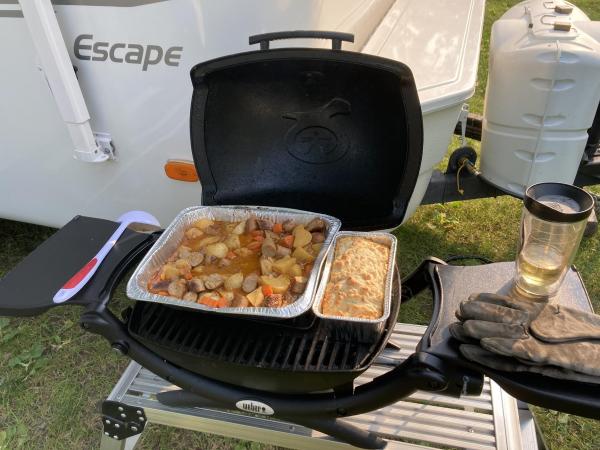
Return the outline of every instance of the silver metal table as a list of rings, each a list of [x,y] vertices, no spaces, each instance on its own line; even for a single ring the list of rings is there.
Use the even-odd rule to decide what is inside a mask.
[[[459,399],[425,392],[417,392],[408,398],[376,411],[344,419],[353,424],[376,433],[388,441],[387,449],[460,448],[478,450],[499,450],[538,449],[532,415],[525,406],[518,408],[517,401],[506,393],[494,382],[486,378],[482,395],[475,397],[463,397]],[[171,408],[156,401],[157,392],[178,388],[132,361],[107,399],[143,408],[148,422],[291,448],[304,449],[348,449],[353,447],[312,430],[282,421],[251,415],[237,411],[226,411],[198,408]],[[356,382],[362,384],[388,370],[413,353],[425,329],[422,325],[397,324],[390,340],[401,349],[386,348],[374,363]],[[141,435],[119,441],[103,434],[101,445],[101,450],[116,450],[133,449]]]

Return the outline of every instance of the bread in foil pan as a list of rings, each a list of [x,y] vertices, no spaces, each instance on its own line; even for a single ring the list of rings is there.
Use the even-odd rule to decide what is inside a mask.
[[[345,231],[337,233],[333,240],[323,268],[313,305],[313,311],[315,315],[325,322],[334,337],[344,337],[349,333],[359,336],[360,340],[370,341],[376,338],[384,329],[390,314],[392,297],[393,280],[396,260],[397,242],[396,237],[390,233],[380,232],[356,232]],[[337,241],[344,237],[359,237],[368,239],[388,246],[390,250],[385,281],[383,311],[382,316],[376,319],[369,319],[354,317],[325,315],[322,311],[322,304],[335,256]]]
[[[131,277],[127,285],[127,296],[135,300],[159,303],[179,307],[205,311],[217,314],[231,314],[283,319],[296,317],[311,309],[319,274],[330,246],[341,225],[340,220],[331,216],[304,211],[284,208],[255,206],[194,206],[181,211],[142,260]],[[290,219],[299,224],[305,225],[315,218],[321,218],[326,224],[325,240],[314,262],[314,266],[308,278],[305,291],[294,303],[281,307],[236,307],[214,308],[172,297],[155,294],[147,290],[148,282],[176,250],[182,241],[186,230],[196,221],[203,218],[219,221],[239,222],[253,215],[260,219],[270,219],[276,222],[282,222]]]

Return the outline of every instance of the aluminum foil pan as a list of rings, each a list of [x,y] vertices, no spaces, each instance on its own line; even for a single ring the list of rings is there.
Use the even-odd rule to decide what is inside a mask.
[[[339,232],[334,239],[324,265],[313,305],[313,311],[316,316],[330,325],[330,331],[335,335],[340,337],[348,333],[357,333],[360,339],[371,340],[382,332],[389,317],[391,308],[393,281],[396,259],[397,241],[394,235],[383,232],[347,232]],[[388,263],[388,268],[385,280],[383,315],[377,319],[368,319],[339,316],[331,316],[321,313],[321,307],[326,287],[328,283],[332,265],[335,258],[337,240],[343,237],[362,237],[389,246],[390,252]]]
[[[284,208],[252,206],[197,206],[188,208],[179,213],[139,264],[129,281],[127,285],[127,296],[133,299],[143,301],[160,303],[180,307],[206,311],[218,314],[229,314],[255,316],[284,319],[298,316],[310,309],[312,304],[320,271],[334,236],[339,230],[341,223],[339,219],[326,215]],[[148,281],[175,251],[182,241],[186,230],[198,219],[204,218],[223,221],[241,221],[246,219],[253,214],[259,219],[273,219],[276,223],[291,219],[300,224],[306,224],[316,217],[323,219],[326,224],[325,240],[319,253],[316,258],[304,292],[294,303],[280,308],[258,307],[244,307],[212,308],[196,303],[181,300],[174,297],[164,296],[152,293],[147,290]]]

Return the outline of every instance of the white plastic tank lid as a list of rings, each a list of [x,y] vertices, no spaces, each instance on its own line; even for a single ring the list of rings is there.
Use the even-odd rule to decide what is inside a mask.
[[[463,102],[473,95],[476,84],[485,0],[404,0],[395,2],[386,17],[375,31],[361,52],[400,61],[408,65],[414,74],[422,109],[425,113],[446,108]]]

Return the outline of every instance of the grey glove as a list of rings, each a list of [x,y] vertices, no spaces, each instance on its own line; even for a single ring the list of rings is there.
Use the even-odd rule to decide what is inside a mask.
[[[565,379],[596,384],[600,384],[600,377],[596,377],[581,373],[549,365],[543,366],[534,365],[523,363],[514,358],[499,355],[484,349],[478,345],[466,344],[461,344],[460,349],[461,353],[468,359],[482,365],[490,368],[507,372],[522,372],[537,373],[554,378],[561,379]]]
[[[579,379],[574,375],[600,376],[600,317],[569,308],[537,302],[484,293],[472,295],[469,300],[461,303],[456,315],[463,322],[450,325],[450,333],[462,342],[479,343],[483,349],[495,354],[516,358],[509,361],[516,365],[510,370],[536,372],[560,378]],[[460,346],[461,353],[469,359],[477,358],[479,363],[492,367],[490,363],[494,358],[490,355],[477,352],[472,348]],[[502,364],[509,362],[505,359]]]

